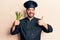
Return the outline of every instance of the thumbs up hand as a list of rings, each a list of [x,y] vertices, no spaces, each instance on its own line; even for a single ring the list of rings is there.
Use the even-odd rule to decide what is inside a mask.
[[[47,24],[43,21],[43,17],[42,15],[41,20],[38,20],[38,25],[42,26],[46,28],[48,28]]]
[[[42,26],[46,23],[43,21],[43,17],[42,15],[41,20],[38,20],[38,24],[41,26]]]

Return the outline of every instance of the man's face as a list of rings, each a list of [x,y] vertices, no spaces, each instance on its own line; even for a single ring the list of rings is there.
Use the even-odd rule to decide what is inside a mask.
[[[32,18],[33,16],[34,18],[35,13],[35,9],[33,8],[29,8],[26,10],[27,12],[28,17]]]

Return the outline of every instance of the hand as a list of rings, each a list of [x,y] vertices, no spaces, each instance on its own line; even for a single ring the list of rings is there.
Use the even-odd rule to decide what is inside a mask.
[[[14,25],[19,25],[20,21],[19,20],[15,20],[13,24]]]
[[[38,20],[38,25],[42,26],[46,28],[48,28],[46,23],[43,21],[43,17],[42,15],[41,20]]]

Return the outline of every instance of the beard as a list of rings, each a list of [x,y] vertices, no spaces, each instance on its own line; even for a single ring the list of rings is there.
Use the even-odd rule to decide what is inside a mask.
[[[26,15],[29,17],[30,18],[34,17],[35,13],[30,13]]]

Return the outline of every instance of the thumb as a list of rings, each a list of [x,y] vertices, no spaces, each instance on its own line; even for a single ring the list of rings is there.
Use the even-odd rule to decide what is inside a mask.
[[[43,20],[43,16],[42,15],[41,20]]]

